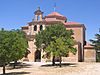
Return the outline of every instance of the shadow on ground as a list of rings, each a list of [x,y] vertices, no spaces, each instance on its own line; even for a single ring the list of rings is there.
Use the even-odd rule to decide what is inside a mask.
[[[30,74],[30,72],[10,72],[12,73],[0,74],[1,75],[21,75]]]
[[[62,67],[68,67],[66,66],[73,67],[77,67],[78,64],[76,63],[62,63],[62,65],[61,63]],[[55,67],[51,64],[44,64],[46,65],[41,65],[41,67]],[[58,67],[59,65],[59,63],[56,63],[55,66]]]
[[[32,65],[20,62],[18,62],[15,67],[16,68],[13,68],[14,63],[10,63],[7,67],[7,69],[11,70],[10,69],[15,69],[26,68],[30,68]]]

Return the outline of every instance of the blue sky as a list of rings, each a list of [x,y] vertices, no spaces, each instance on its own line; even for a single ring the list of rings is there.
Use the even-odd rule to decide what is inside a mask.
[[[41,10],[44,12],[44,16],[54,11],[53,6],[54,8],[55,1],[56,3],[56,7],[57,5],[56,11],[62,14],[63,15],[65,15],[68,19],[68,21],[72,21],[82,23],[86,26],[86,40],[88,41],[89,39],[93,39],[95,34],[98,33],[99,33],[100,23],[100,0],[0,0],[0,28],[4,28],[8,30],[13,29],[18,29],[22,27],[23,26],[24,26],[34,18],[34,12],[37,8],[38,7],[40,6]]]

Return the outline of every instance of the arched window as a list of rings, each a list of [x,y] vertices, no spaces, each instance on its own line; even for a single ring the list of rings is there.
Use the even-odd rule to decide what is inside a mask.
[[[40,15],[37,16],[37,21],[40,21]]]
[[[43,26],[41,24],[40,27],[40,31],[43,30]]]
[[[35,24],[34,28],[34,31],[37,31],[37,26]]]
[[[37,22],[39,20],[39,16],[37,16]]]

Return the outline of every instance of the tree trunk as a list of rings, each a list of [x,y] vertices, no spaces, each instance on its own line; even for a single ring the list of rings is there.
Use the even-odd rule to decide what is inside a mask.
[[[52,61],[52,65],[55,66],[55,56],[53,56]]]
[[[3,74],[5,74],[5,63],[3,63]]]
[[[15,70],[17,62],[18,61],[14,61],[13,69],[14,68]]]
[[[61,62],[62,60],[60,55],[60,58],[59,67],[61,67]]]

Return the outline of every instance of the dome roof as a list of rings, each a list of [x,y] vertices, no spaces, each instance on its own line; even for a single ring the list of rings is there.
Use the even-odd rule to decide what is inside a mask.
[[[57,12],[52,12],[52,13],[47,15],[47,16],[44,17],[47,18],[57,18],[62,20],[66,20],[67,18],[59,13]]]
[[[65,17],[57,12],[53,12],[50,14],[47,15],[50,16],[60,16]]]

